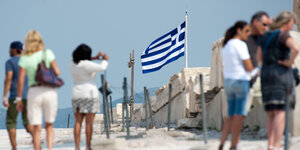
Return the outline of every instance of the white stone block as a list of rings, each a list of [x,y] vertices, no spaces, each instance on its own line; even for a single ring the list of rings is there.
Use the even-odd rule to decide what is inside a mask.
[[[166,85],[164,85],[156,91],[156,101],[155,105],[153,109],[154,111],[158,111],[166,102],[167,104],[168,98],[168,86]]]
[[[222,129],[222,125],[225,119],[226,116],[227,118],[227,102],[225,92],[223,88],[215,97],[211,102],[206,105],[206,115],[207,127],[214,128],[218,130],[220,130]],[[200,115],[199,117],[201,117]]]
[[[297,25],[298,31],[300,31],[300,20],[299,22],[300,18],[300,0],[294,0],[293,7],[294,7],[293,10],[294,10],[294,14],[295,14],[297,19],[296,23]]]
[[[177,121],[177,127],[182,128],[200,128],[202,125],[202,120],[197,118],[183,118],[185,119],[181,119]]]

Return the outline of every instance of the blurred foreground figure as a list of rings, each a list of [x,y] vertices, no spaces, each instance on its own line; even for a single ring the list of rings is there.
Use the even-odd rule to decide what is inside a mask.
[[[275,150],[280,149],[280,142],[284,131],[285,123],[285,104],[289,97],[294,97],[295,83],[291,66],[293,64],[294,60],[297,55],[299,50],[295,42],[288,33],[292,28],[295,21],[295,17],[292,13],[288,11],[283,11],[279,15],[270,26],[271,30],[263,35],[257,53],[257,59],[259,63],[262,63],[261,76],[261,86],[263,103],[266,111],[268,115],[268,123],[267,127],[268,131],[268,150]]]
[[[6,72],[4,88],[3,99],[3,103],[4,107],[9,108],[7,109],[6,118],[6,126],[9,136],[12,147],[13,150],[17,150],[16,143],[16,129],[18,112],[16,108],[16,105],[15,100],[17,96],[17,85],[19,73],[19,69],[18,62],[19,64],[20,55],[23,50],[23,45],[20,41],[15,41],[11,43],[9,52],[11,57],[10,59],[6,61],[5,66],[5,72]],[[24,84],[22,96],[23,109],[22,116],[23,124],[27,131],[31,134],[32,134],[32,126],[29,125],[27,117],[27,92],[28,90],[27,79],[26,77],[25,82],[27,84]],[[7,100],[7,96],[8,92],[10,93],[9,97]]]

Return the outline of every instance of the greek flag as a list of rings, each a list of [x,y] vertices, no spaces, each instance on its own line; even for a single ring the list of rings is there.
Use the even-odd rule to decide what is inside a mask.
[[[148,47],[143,53],[141,57],[142,67],[143,73],[148,73],[153,72],[159,70],[164,66],[169,63],[178,59],[179,57],[184,56],[185,33],[185,22],[182,23],[182,24],[173,30],[152,42]]]

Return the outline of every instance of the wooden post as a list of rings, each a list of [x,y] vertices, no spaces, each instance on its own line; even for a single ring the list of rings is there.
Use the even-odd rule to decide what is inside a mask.
[[[204,75],[200,74],[200,82],[201,98],[202,114],[203,127],[204,133],[204,141],[206,145],[207,143],[207,131],[206,118],[206,114],[205,99],[203,87],[203,76]]]
[[[173,85],[169,84],[169,91],[168,104],[168,132],[170,130],[170,126],[171,112],[171,98],[172,86]]]
[[[128,95],[127,84],[127,80],[128,79],[124,78],[124,82],[123,86],[124,92],[124,98],[126,110],[126,123],[127,133],[127,137],[131,136],[130,135],[129,126],[129,119],[128,104]]]
[[[130,52],[130,61],[128,63],[128,67],[131,68],[131,94],[129,102],[130,110],[130,120],[132,121],[133,112],[134,108],[134,51],[133,49],[132,54]]]
[[[113,114],[112,101],[112,97],[110,95],[110,109],[111,115],[111,119],[112,125],[114,123],[113,118]]]
[[[124,116],[125,117],[124,113],[125,109],[124,110],[125,106],[125,94],[124,85],[124,81],[123,83],[123,87],[124,93],[122,105],[122,132],[126,131],[124,130],[125,126],[125,121],[124,118],[125,120]]]
[[[146,126],[146,130],[150,129],[149,128],[148,121],[148,113],[147,106],[148,108],[147,103],[147,90],[145,86],[144,87],[144,98],[145,112],[145,116]]]
[[[149,92],[146,88],[146,96],[147,100],[146,98],[149,108],[149,110],[151,122],[151,128],[153,128],[154,127],[153,118],[151,106],[149,94]]]
[[[108,120],[107,118],[108,122],[108,126],[110,130],[111,126],[110,115],[109,109],[108,96],[107,96],[105,100],[106,100],[106,108],[107,116]],[[105,84],[107,85],[107,83]],[[107,87],[108,86],[106,86],[106,87]]]
[[[67,128],[69,128],[70,116],[70,114],[68,114],[68,121]]]
[[[288,150],[289,148],[289,118],[290,106],[290,102],[293,98],[293,94],[288,90],[287,95],[288,93],[285,107],[286,114],[285,115],[285,127],[284,136],[285,134],[284,139],[284,150]]]
[[[107,119],[108,116],[106,107],[108,105],[106,104],[107,102],[106,97],[107,99],[106,88],[106,82],[104,76],[105,75],[101,75],[102,86],[103,102],[103,106],[104,120],[104,124],[106,132],[107,139],[111,138],[110,137],[109,133],[108,118]]]

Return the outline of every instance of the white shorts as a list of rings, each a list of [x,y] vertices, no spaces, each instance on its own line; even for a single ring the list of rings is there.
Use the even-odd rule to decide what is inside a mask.
[[[34,87],[30,87],[28,92],[27,101],[27,115],[29,122],[30,125],[41,125],[42,123],[42,114],[44,113],[46,123],[54,123],[56,117],[57,109],[57,93],[55,89],[55,88],[48,87],[42,86],[38,86]]]

